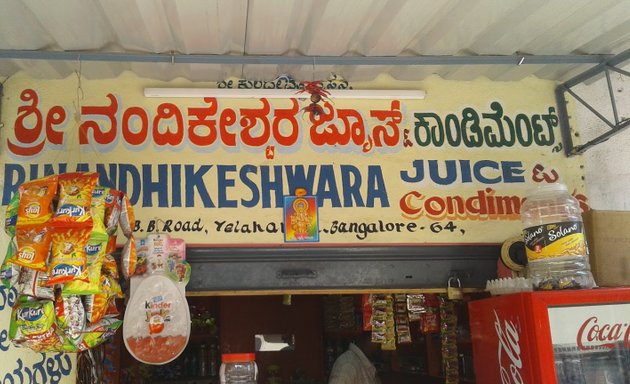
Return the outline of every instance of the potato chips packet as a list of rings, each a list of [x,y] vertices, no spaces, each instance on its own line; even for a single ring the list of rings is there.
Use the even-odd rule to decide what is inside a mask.
[[[91,231],[91,226],[79,225],[59,225],[53,228],[51,259],[49,269],[49,285],[65,283],[75,280],[89,281],[87,270],[87,258],[85,248],[88,242]]]
[[[51,232],[48,224],[35,224],[31,225],[18,226],[16,230],[17,252],[10,260],[14,263],[21,266],[42,271],[47,270],[47,263],[49,256],[51,241]]]
[[[83,173],[70,173],[59,175],[59,201],[53,219],[54,223],[92,223],[91,206],[92,194],[98,179],[98,173],[93,172]]]
[[[19,192],[19,202],[18,209],[17,226],[35,224],[41,224],[49,221],[52,216],[52,202],[57,192],[58,178],[55,174],[47,177],[24,183],[18,188]]]

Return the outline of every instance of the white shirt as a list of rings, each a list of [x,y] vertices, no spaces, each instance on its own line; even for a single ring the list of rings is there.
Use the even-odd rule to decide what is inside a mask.
[[[339,356],[335,362],[331,372],[328,384],[381,384],[377,376],[375,367],[358,347],[351,342],[348,350]]]

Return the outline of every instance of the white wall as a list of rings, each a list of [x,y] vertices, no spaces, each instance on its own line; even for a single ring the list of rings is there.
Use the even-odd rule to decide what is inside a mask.
[[[588,150],[584,153],[586,190],[590,205],[593,209],[602,210],[621,210],[630,211],[630,127],[620,133]],[[609,94],[605,77],[589,85],[582,84],[573,88],[575,92],[594,106],[611,121],[614,121]],[[580,104],[575,102],[575,112],[577,120],[572,119],[572,126],[576,127],[580,136],[578,140],[585,142],[594,137],[595,133],[604,132],[610,129],[601,120]],[[611,72],[611,77],[619,115],[620,119],[630,118],[630,78]],[[630,65],[626,65],[624,70],[630,71]]]

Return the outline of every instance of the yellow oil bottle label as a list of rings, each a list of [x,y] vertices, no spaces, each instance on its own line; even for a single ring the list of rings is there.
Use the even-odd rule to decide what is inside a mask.
[[[583,230],[583,224],[578,221],[552,223],[526,228],[523,233],[528,261],[565,256],[584,256],[588,255],[587,247]]]

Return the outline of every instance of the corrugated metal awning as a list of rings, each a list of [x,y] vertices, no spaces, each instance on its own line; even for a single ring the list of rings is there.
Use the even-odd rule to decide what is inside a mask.
[[[88,78],[111,78],[128,69],[143,77],[167,80],[181,77],[195,81],[220,81],[232,76],[252,80],[271,80],[284,73],[299,81],[325,78],[332,72],[351,82],[371,80],[381,73],[401,80],[421,80],[434,73],[448,79],[468,80],[482,75],[494,80],[516,80],[532,75],[545,79],[564,80],[591,67],[608,55],[620,53],[630,48],[630,0],[456,0],[444,1],[422,0],[302,0],[168,0],[160,1],[138,0],[0,0],[0,81],[20,70],[36,78],[64,78],[78,69],[78,61],[82,62],[82,74]]]

